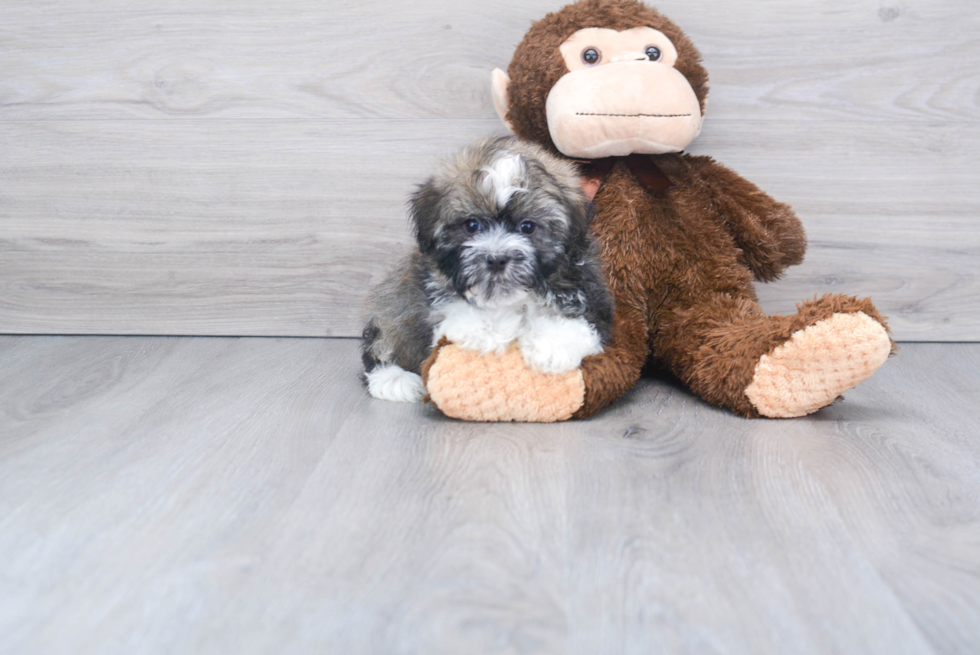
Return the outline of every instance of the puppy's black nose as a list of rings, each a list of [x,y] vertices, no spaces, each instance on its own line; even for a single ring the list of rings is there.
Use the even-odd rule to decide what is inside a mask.
[[[502,272],[510,260],[510,257],[506,255],[489,255],[487,258],[487,264],[492,273],[497,273]]]

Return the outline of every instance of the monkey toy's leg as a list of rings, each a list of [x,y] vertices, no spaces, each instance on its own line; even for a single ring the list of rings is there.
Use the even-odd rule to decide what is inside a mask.
[[[481,355],[460,348],[443,340],[422,367],[422,378],[426,383],[430,400],[444,413],[455,418],[478,421],[515,421],[552,422],[588,416],[616,400],[635,383],[647,358],[648,350],[646,306],[638,292],[619,299],[611,330],[611,339],[602,354],[585,358],[579,369],[558,375],[544,374],[527,368],[516,347],[501,355]]]
[[[678,185],[671,198],[679,219],[672,242],[691,242],[694,237],[703,237],[706,256],[688,257],[680,267],[687,273],[681,277],[664,271],[662,277],[670,280],[672,290],[659,304],[651,322],[652,349],[656,355],[698,395],[744,416],[792,417],[813,413],[871,375],[894,350],[885,322],[869,300],[833,294],[799,304],[796,315],[768,317],[759,306],[749,278],[765,281],[778,277],[787,266],[801,262],[806,243],[802,228],[789,207],[770,198],[753,184],[706,157],[669,156],[658,159],[658,164]],[[728,234],[738,248],[726,247],[724,233]]]
[[[657,275],[651,269],[650,252],[659,241],[656,225],[645,216],[650,200],[622,162],[613,167],[596,197],[597,212],[591,228],[601,246],[607,283],[615,301],[615,311],[610,340],[603,353],[583,359],[581,368],[586,389],[584,403],[573,418],[586,418],[616,401],[635,384],[650,353],[650,330],[651,300],[649,277]]]
[[[883,320],[869,300],[837,295],[829,295],[800,304],[796,315],[767,316],[754,299],[717,293],[708,296],[697,306],[664,312],[654,342],[655,350],[681,380],[705,400],[731,409],[741,416],[783,418],[807,415],[831,403],[842,393],[867,378],[887,359],[893,348]]]
[[[586,418],[615,401],[633,386],[639,378],[649,352],[645,303],[625,301],[621,296],[618,301],[612,327],[610,342],[601,354],[585,358],[580,366],[585,386],[585,397],[581,407],[572,418]]]

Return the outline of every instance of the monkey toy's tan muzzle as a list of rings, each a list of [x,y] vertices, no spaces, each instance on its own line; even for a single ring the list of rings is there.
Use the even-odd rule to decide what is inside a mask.
[[[686,78],[671,66],[642,61],[629,61],[609,64],[567,73],[552,88],[547,99],[546,110],[551,137],[559,151],[567,156],[592,159],[633,154],[660,154],[683,151],[700,133],[702,118],[699,101]]]

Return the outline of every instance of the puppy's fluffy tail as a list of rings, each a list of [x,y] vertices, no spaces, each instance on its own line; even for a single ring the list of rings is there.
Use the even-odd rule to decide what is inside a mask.
[[[361,351],[362,362],[364,366],[365,374],[369,373],[374,370],[377,366],[383,363],[376,355],[374,351],[374,347],[381,335],[381,330],[373,318],[365,328],[362,334]]]
[[[420,402],[427,392],[421,377],[417,374],[403,369],[393,362],[387,362],[382,354],[375,351],[383,332],[373,319],[365,329],[362,335],[362,359],[365,369],[363,379],[371,396],[379,399],[397,402]]]

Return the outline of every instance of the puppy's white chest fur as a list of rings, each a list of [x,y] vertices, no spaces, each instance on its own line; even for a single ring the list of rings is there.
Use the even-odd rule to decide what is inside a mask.
[[[577,368],[584,357],[602,352],[601,340],[595,328],[583,318],[571,318],[562,316],[530,296],[525,296],[510,303],[489,307],[481,307],[461,299],[450,302],[438,309],[436,317],[441,317],[434,330],[434,344],[444,337],[461,347],[484,353],[501,353],[511,344],[516,342],[528,367],[548,373],[562,373]]]

